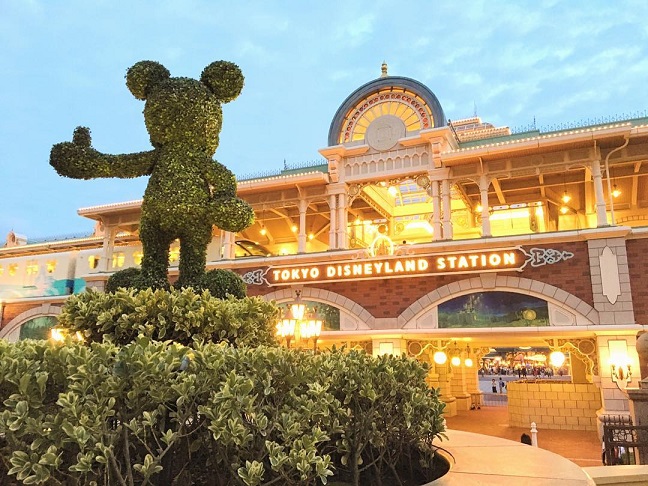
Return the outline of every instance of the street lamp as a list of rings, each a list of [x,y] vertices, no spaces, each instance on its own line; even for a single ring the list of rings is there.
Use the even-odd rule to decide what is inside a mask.
[[[280,338],[285,338],[287,343],[287,347],[290,348],[290,344],[293,339],[298,343],[302,339],[307,340],[313,337],[314,345],[314,352],[317,352],[317,341],[321,333],[322,325],[322,321],[318,319],[315,311],[308,316],[306,314],[306,305],[301,302],[301,290],[295,290],[296,297],[295,301],[289,305],[285,317],[278,322],[276,327],[277,329],[276,335]]]

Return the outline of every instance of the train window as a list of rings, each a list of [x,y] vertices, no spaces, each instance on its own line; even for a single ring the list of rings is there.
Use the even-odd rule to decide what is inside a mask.
[[[56,268],[57,262],[56,260],[49,260],[46,265],[47,273],[51,274],[52,272],[53,274]]]
[[[114,252],[112,256],[112,267],[115,268],[119,268],[123,267],[125,258],[125,256],[123,252]]]
[[[133,253],[133,258],[135,265],[141,265],[141,264],[143,257],[143,252],[139,251],[137,251]]]
[[[39,266],[36,260],[30,260],[27,262],[26,269],[27,275],[34,275],[38,273]]]
[[[93,255],[88,257],[88,262],[89,266],[91,269],[95,269],[98,268],[100,259],[100,257],[95,255]]]
[[[15,276],[17,272],[18,266],[17,262],[12,264],[10,264],[8,268],[8,272],[10,276]]]

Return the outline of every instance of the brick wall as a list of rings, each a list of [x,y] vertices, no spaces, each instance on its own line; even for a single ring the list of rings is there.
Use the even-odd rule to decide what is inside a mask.
[[[632,293],[632,300],[636,324],[648,324],[648,239],[637,239],[626,241],[628,265],[630,276],[630,282]]]
[[[467,279],[475,276],[475,274],[450,275],[414,277],[312,284],[312,287],[328,290],[342,295],[356,302],[362,306],[376,318],[385,318],[396,317],[414,302],[427,293],[456,281]],[[593,297],[591,283],[587,242],[573,242],[541,246],[537,248],[550,248],[573,253],[574,257],[569,260],[536,268],[528,267],[521,272],[502,272],[499,274],[533,279],[556,286],[574,295],[589,304],[593,306]],[[263,295],[279,288],[249,285],[248,295]]]
[[[596,411],[601,408],[601,400],[599,390],[595,384],[576,384],[565,382],[528,382],[516,381],[507,383],[509,425],[528,428],[531,422],[535,422],[538,428],[572,430],[597,430],[597,422]]]
[[[0,328],[4,327],[7,324],[16,317],[22,313],[36,307],[40,307],[41,303],[37,302],[38,303],[19,303],[15,304],[9,303],[3,305],[2,319],[0,324]]]

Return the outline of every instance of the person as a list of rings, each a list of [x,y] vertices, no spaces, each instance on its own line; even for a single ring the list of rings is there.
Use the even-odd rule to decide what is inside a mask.
[[[493,393],[497,393],[497,387],[495,379],[493,378],[491,383],[492,387],[492,391]]]
[[[530,436],[528,434],[524,433],[521,435],[521,439],[520,439],[522,444],[532,445],[532,440]]]
[[[501,394],[506,387],[505,383],[501,377],[500,376],[499,383],[499,393]]]

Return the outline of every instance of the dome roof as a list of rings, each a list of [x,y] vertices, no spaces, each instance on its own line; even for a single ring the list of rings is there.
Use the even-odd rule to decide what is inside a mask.
[[[378,111],[373,113],[370,118],[374,119],[384,113],[402,115],[405,110],[409,120],[417,119],[408,126],[408,130],[417,130],[445,126],[446,122],[442,107],[433,92],[425,85],[411,78],[395,76],[386,76],[383,69],[383,76],[363,85],[350,94],[338,109],[330,125],[328,140],[328,145],[333,146],[363,138],[369,120],[361,121],[365,114],[371,111],[376,111],[378,106],[387,103],[401,105],[401,108],[392,109],[383,106]]]

